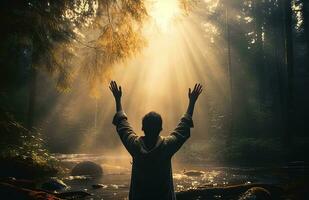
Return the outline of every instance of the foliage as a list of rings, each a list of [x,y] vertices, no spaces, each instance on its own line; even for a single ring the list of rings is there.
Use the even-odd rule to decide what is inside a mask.
[[[142,23],[147,14],[143,1],[133,1],[124,0],[120,1],[107,1],[99,2],[98,10],[100,13],[95,19],[94,24],[95,30],[101,31],[92,42],[91,46],[81,51],[85,56],[82,61],[81,68],[82,74],[86,75],[92,86],[95,86],[105,80],[107,75],[114,63],[122,61],[138,52],[145,45],[145,41],[141,33]]]
[[[76,62],[71,62],[80,48],[87,48],[87,50],[96,50],[91,54],[93,55],[98,53],[102,62],[94,65],[85,65],[83,72],[87,70],[91,81],[95,73],[100,77],[107,67],[115,62],[125,58],[140,49],[142,45],[142,39],[140,33],[141,22],[146,15],[146,12],[143,1],[116,0],[95,0],[53,1],[48,0],[36,1],[32,0],[16,1],[10,1],[6,0],[1,2],[0,10],[1,36],[3,42],[0,47],[1,51],[6,55],[7,40],[9,39],[9,45],[25,51],[25,57],[30,57],[31,61],[30,65],[37,69],[43,69],[58,77],[58,86],[65,89],[71,83],[72,79],[77,70],[75,66]],[[87,44],[91,41],[81,41],[85,36],[81,33],[85,29],[98,33],[92,41],[93,44]],[[5,66],[11,60],[13,60],[14,54],[10,54],[0,61]],[[7,71],[12,66],[7,66]],[[85,59],[89,61],[89,57]]]
[[[17,167],[20,172],[17,171],[18,174],[24,173],[22,171],[28,168],[33,168],[33,171],[40,173],[55,173],[59,169],[57,165],[57,161],[47,150],[44,146],[44,141],[41,135],[38,131],[34,132],[34,131],[31,132],[23,127],[21,124],[14,120],[12,116],[11,117],[9,113],[1,112],[0,125],[1,132],[0,143],[0,160],[2,164],[1,167],[1,173],[9,173],[6,171],[7,169],[14,170],[6,166],[14,165],[12,166]],[[19,167],[24,168],[19,170]],[[35,176],[35,174],[32,175]]]

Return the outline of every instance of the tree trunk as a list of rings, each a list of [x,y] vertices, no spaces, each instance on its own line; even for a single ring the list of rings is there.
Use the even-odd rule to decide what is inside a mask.
[[[274,42],[275,42],[274,48],[276,60],[276,65],[275,63],[278,83],[277,93],[276,97],[278,101],[277,110],[278,133],[284,133],[284,138],[288,129],[287,114],[287,92],[286,69],[286,64],[285,54],[286,56],[285,43],[286,38],[285,35],[285,30],[284,1],[279,1],[278,11],[275,17],[276,18],[276,22],[278,26],[275,32]]]
[[[255,0],[253,9],[254,9],[255,24],[256,40],[256,56],[255,54],[256,61],[255,59],[257,78],[258,92],[258,96],[260,108],[261,110],[261,105],[265,102],[265,98],[264,89],[265,89],[264,84],[265,86],[264,79],[264,55],[263,26],[264,15],[263,12],[262,1],[258,0]]]
[[[229,126],[230,136],[234,135],[233,134],[234,121],[233,120],[234,101],[233,94],[233,85],[232,68],[231,49],[231,38],[230,29],[230,25],[229,16],[230,18],[229,12],[229,8],[226,4],[226,32],[227,50],[227,69],[229,80],[229,89],[230,97],[229,101],[230,101],[229,109],[230,121]]]
[[[293,16],[291,5],[291,0],[284,0],[285,20],[285,47],[286,53],[285,58],[286,56],[287,76],[287,127],[288,125],[284,138],[284,143],[288,146],[291,144],[293,127],[293,110],[294,110],[293,106],[294,96],[293,98],[294,76],[294,62],[293,43],[292,14]]]

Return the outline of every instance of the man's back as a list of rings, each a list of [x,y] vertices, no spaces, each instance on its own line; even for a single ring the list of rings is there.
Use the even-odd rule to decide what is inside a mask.
[[[135,134],[127,120],[126,115],[122,112],[118,112],[115,116],[113,122],[116,125],[117,131],[124,145],[133,158],[131,180],[129,199],[151,199],[170,200],[175,199],[174,192],[171,162],[172,157],[190,136],[190,129],[193,125],[192,118],[188,115],[184,116],[174,131],[167,137],[158,137],[157,141],[154,147],[150,149],[146,145],[144,136],[139,137]]]
[[[149,151],[145,146],[142,137],[139,138],[141,146],[140,148],[140,152],[133,156],[132,171],[130,194],[130,199],[174,199],[173,182],[172,177],[171,160],[171,156],[166,154],[165,149],[167,148],[166,145],[165,138],[159,137],[157,144]]]
[[[188,93],[189,103],[186,114],[181,119],[178,125],[175,129],[169,136],[165,138],[158,136],[162,129],[162,118],[156,113],[152,112],[146,115],[143,120],[143,130],[146,136],[142,137],[137,136],[130,125],[125,114],[122,109],[121,100],[122,92],[121,87],[118,87],[115,81],[111,81],[109,89],[110,88],[115,98],[117,112],[113,119],[113,123],[116,127],[116,129],[123,144],[133,158],[131,180],[129,200],[150,200],[154,199],[159,200],[175,200],[171,163],[171,158],[181,147],[190,136],[190,130],[193,126],[192,117],[196,100],[202,91],[202,87],[200,84],[196,84],[192,92],[190,88]],[[149,120],[144,120],[147,115],[150,116]]]

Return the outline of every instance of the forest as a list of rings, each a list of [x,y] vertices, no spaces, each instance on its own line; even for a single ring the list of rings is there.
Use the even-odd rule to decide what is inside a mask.
[[[0,199],[8,195],[14,199],[126,199],[129,189],[131,158],[121,143],[112,122],[115,111],[113,98],[108,88],[109,81],[116,80],[123,88],[123,108],[137,135],[143,135],[141,120],[147,112],[154,110],[161,114],[163,119],[163,136],[168,136],[186,110],[188,88],[199,82],[205,87],[196,105],[190,138],[173,159],[174,184],[177,199],[248,199],[248,190],[255,188],[268,197],[257,195],[257,199],[307,199],[308,157],[305,153],[309,151],[309,95],[306,89],[309,83],[309,1],[303,0],[1,0],[0,5],[0,131]],[[75,167],[82,162],[90,162],[100,168],[100,178],[89,179],[88,174],[73,174]]]

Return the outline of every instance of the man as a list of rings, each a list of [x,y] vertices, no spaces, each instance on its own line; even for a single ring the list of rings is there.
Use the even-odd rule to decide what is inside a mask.
[[[111,81],[109,88],[112,92],[115,98],[117,112],[113,118],[113,122],[124,146],[131,155],[133,159],[129,199],[130,200],[176,200],[173,185],[173,181],[171,163],[171,158],[180,148],[190,136],[190,130],[193,126],[192,116],[193,114],[195,104],[202,91],[202,85],[196,83],[192,92],[189,87],[188,98],[189,96],[189,103],[187,111],[174,131],[167,137],[163,137],[159,136],[162,129],[162,118],[157,112],[151,112],[145,115],[142,121],[142,128],[145,136],[137,136],[128,122],[127,117],[122,108],[121,102],[122,90],[115,81]]]

